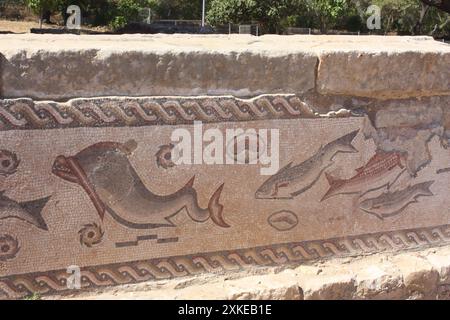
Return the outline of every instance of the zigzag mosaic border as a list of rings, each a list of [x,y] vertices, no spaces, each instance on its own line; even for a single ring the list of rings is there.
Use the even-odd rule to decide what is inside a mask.
[[[229,271],[239,271],[251,266],[274,266],[337,257],[354,256],[379,252],[408,250],[437,245],[442,245],[450,243],[450,224],[441,226],[377,233],[324,240],[317,240],[219,252],[154,259],[82,268],[81,273],[81,284],[83,290],[102,287],[195,275],[206,272],[213,273],[221,273]],[[9,276],[0,278],[0,299],[23,297],[34,293],[47,294],[62,293],[68,291],[66,284],[69,274],[64,270],[52,271]]]
[[[29,98],[0,100],[0,131],[11,130],[42,129],[86,127],[133,127],[153,125],[166,125],[191,124],[195,121],[201,121],[205,123],[231,121],[245,121],[271,119],[286,119],[332,117],[341,117],[350,116],[349,112],[332,112],[326,115],[321,115],[315,112],[296,95],[264,95],[251,99],[240,99],[229,96],[213,97],[137,97],[133,98],[123,97],[111,97],[74,99],[64,103],[45,101],[34,101]]]

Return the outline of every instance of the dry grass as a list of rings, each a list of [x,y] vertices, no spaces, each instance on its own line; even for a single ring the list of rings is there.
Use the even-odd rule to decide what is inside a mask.
[[[8,32],[15,33],[30,33],[30,28],[39,28],[39,21],[19,21],[1,20],[0,18],[0,33],[4,33]],[[82,26],[82,29],[91,31],[100,32],[106,32],[109,30],[105,27],[92,27]],[[63,28],[62,26],[53,24],[43,24],[42,28],[55,29],[59,29]]]
[[[31,28],[39,28],[39,24],[38,22],[28,21],[18,21],[0,20],[0,32],[24,33],[29,33]],[[55,26],[51,25],[44,24],[42,28],[52,28]]]

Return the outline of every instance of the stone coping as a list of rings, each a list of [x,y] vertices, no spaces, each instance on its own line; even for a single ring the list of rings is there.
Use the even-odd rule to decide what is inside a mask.
[[[159,34],[153,35],[134,34],[118,35],[47,35],[26,34],[11,35],[0,35],[0,51],[8,53],[14,53],[21,50],[37,51],[41,50],[52,51],[97,49],[112,50],[117,52],[135,50],[143,51],[160,52],[170,51],[175,52],[221,52],[225,53],[232,52],[251,52],[267,54],[284,55],[291,53],[317,53],[322,51],[341,52],[345,51],[370,52],[435,52],[450,53],[450,48],[447,44],[436,41],[431,37],[423,36],[355,36],[315,35],[295,35],[289,36],[267,35],[258,37],[247,35],[186,35],[182,34],[168,35]]]
[[[150,96],[173,95],[233,95],[237,97],[246,97],[264,94],[317,92],[321,94],[347,95],[380,99],[417,97],[450,94],[450,46],[427,37],[347,36],[268,36],[257,37],[240,35],[122,35],[118,36],[104,35],[87,36],[65,35],[1,35],[0,40],[1,75],[0,96],[4,98],[28,97],[43,100],[66,100],[71,98],[116,95]]]

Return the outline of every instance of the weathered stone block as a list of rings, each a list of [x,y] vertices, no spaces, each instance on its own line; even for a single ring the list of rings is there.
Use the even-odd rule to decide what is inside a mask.
[[[29,97],[40,99],[59,100],[80,97],[115,96],[211,95],[232,94],[236,96],[252,96],[266,93],[305,92],[314,88],[315,72],[317,57],[308,51],[285,54],[270,53],[256,45],[251,45],[252,41],[250,37],[237,37],[237,41],[230,40],[226,37],[205,37],[203,42],[194,37],[176,36],[170,39],[166,37],[130,35],[119,37],[61,36],[57,43],[64,46],[64,50],[59,50],[59,45],[54,45],[54,37],[36,36],[27,35],[10,37],[5,36],[0,45],[0,51],[3,55],[2,62],[2,76],[3,88],[1,92],[4,97]],[[204,46],[211,39],[211,46]]]
[[[320,57],[320,63],[318,71],[317,86],[318,91],[323,94],[335,94],[384,99],[418,97],[448,94],[450,86],[450,48],[445,44],[433,45],[425,50],[413,51],[407,44],[402,48],[393,52],[357,50],[350,52],[339,52],[323,53]],[[431,43],[426,39],[424,42]]]

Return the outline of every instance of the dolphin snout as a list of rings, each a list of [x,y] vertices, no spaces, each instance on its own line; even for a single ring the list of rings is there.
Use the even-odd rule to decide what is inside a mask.
[[[52,167],[52,173],[61,178],[67,181],[77,183],[78,179],[71,168],[71,166],[67,158],[63,156],[58,156],[55,160]]]

